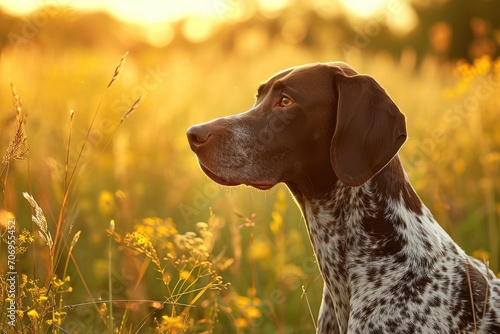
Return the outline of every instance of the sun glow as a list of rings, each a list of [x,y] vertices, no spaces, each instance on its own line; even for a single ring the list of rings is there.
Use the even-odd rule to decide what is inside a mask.
[[[79,10],[102,10],[117,18],[131,23],[152,24],[166,21],[170,21],[189,16],[214,17],[220,16],[220,12],[223,8],[222,4],[226,2],[225,0],[205,1],[207,0],[150,0],[132,1],[110,0],[41,0],[3,0],[0,4],[0,8],[14,14],[24,14],[37,9],[43,6],[66,6]],[[217,5],[219,1],[221,4]]]
[[[414,29],[418,24],[418,18],[415,12],[407,1],[401,0],[339,0],[342,5],[349,13],[351,18],[355,20],[368,20],[372,18],[376,18],[376,20],[382,20],[391,30],[395,34],[403,35]]]
[[[374,14],[388,5],[389,0],[340,0],[341,3],[353,14],[357,15],[361,17],[366,17],[370,16]]]
[[[241,11],[246,9],[244,2],[233,0],[149,0],[133,1],[111,0],[1,0],[0,8],[14,14],[25,14],[43,6],[65,6],[79,10],[103,10],[121,20],[133,23],[146,24],[153,24],[166,21],[171,21],[190,16],[200,17],[210,17],[216,19],[230,19],[237,14],[241,17]],[[350,14],[361,17],[368,17],[392,6],[399,5],[405,1],[397,0],[329,0],[334,3],[341,4]],[[266,13],[274,13],[294,2],[290,0],[257,0],[258,6]]]
[[[201,41],[211,34],[212,28],[222,21],[238,21],[250,13],[253,7],[251,2],[236,0],[149,0],[133,1],[111,0],[1,0],[0,9],[18,15],[23,15],[45,6],[64,6],[76,11],[104,11],[122,21],[139,25],[143,28],[141,32],[148,41],[159,46],[168,44],[173,35],[170,25],[165,25],[166,22],[171,22],[181,19],[187,19],[185,24],[184,31],[188,38],[194,41]],[[320,0],[329,2],[334,13],[346,12],[353,21],[370,19],[370,17],[383,17],[387,24],[394,32],[403,34],[414,28],[418,24],[416,16],[407,1],[403,0]],[[273,17],[280,14],[281,9],[294,4],[292,0],[256,0],[255,3],[265,16]],[[286,38],[296,42],[300,41],[305,30],[304,23],[299,20],[288,21]],[[320,12],[326,8],[323,3]]]

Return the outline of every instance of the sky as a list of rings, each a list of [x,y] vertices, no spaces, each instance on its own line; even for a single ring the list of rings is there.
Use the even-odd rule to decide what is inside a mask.
[[[213,27],[220,21],[239,20],[248,15],[248,2],[244,0],[84,0],[0,0],[0,8],[12,14],[24,15],[44,6],[65,6],[75,10],[104,11],[122,21],[142,26],[141,33],[148,42],[159,47],[168,44],[174,35],[171,26],[164,23],[175,21],[184,18],[189,18],[185,26],[185,35],[194,42],[203,40],[209,36]],[[341,12],[349,14],[348,18],[355,20],[362,20],[369,23],[372,16],[381,13],[389,27],[394,33],[404,34],[412,30],[417,24],[417,19],[407,0],[308,0],[310,5],[316,8],[320,12],[337,15]],[[272,15],[293,2],[295,0],[256,0],[257,4],[263,13]],[[368,30],[368,26],[354,22],[359,26]]]
[[[118,0],[0,0],[0,7],[8,12],[16,14],[25,14],[44,5],[62,5],[84,10],[103,10],[124,21],[142,24],[152,24],[166,21],[170,21],[189,16],[214,17],[222,17],[234,11],[245,0],[134,0],[130,1]],[[387,6],[388,2],[394,2],[399,0],[338,0],[348,11],[362,17],[369,16],[375,12]],[[272,11],[284,7],[293,0],[257,0],[260,6]],[[325,3],[328,1],[315,1]]]
[[[199,16],[216,16],[218,7],[216,2],[225,3],[225,0],[141,0],[130,1],[115,0],[0,0],[0,7],[9,12],[15,14],[25,14],[38,8],[47,5],[56,5],[67,6],[81,10],[103,10],[124,21],[135,23],[157,23],[170,20],[175,20],[183,17],[196,15]]]

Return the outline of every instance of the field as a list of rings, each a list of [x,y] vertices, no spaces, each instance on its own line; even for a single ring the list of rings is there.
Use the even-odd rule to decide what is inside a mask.
[[[413,185],[439,222],[468,253],[488,261],[491,268],[499,273],[500,161],[500,61],[485,56],[471,61],[446,61],[430,56],[417,60],[410,50],[396,58],[383,51],[360,50],[346,58],[335,45],[313,46],[266,40],[256,33],[232,48],[216,41],[199,44],[180,43],[166,48],[141,47],[50,47],[42,28],[36,43],[28,42],[17,48],[4,48],[0,56],[0,147],[2,158],[0,220],[3,235],[0,250],[3,311],[0,322],[4,332],[115,333],[313,333],[323,287],[301,214],[284,184],[265,192],[246,187],[230,188],[218,186],[202,174],[184,134],[188,126],[251,108],[258,84],[282,68],[309,62],[346,60],[360,72],[375,76],[407,116],[409,139],[399,154]],[[9,268],[10,240],[15,240],[15,270]],[[15,316],[9,318],[9,305],[16,304]],[[16,283],[16,290],[9,290],[11,277]]]

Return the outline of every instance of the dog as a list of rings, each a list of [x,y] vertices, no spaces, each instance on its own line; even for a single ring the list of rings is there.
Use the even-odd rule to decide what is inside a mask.
[[[248,111],[190,127],[187,132],[190,147],[197,156],[201,169],[215,182],[227,186],[246,185],[265,190],[281,182],[285,183],[301,207],[324,284],[323,298],[318,317],[317,333],[500,333],[500,281],[485,264],[468,256],[439,225],[413,189],[398,157],[398,152],[407,137],[405,117],[383,88],[371,76],[359,74],[350,66],[340,61],[305,65],[289,68],[278,73],[259,86],[255,104]]]

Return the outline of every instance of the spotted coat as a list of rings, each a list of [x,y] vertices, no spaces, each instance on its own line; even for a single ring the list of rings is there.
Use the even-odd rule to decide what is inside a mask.
[[[338,182],[329,191],[314,198],[297,197],[306,218],[311,240],[325,284],[317,333],[500,333],[500,282],[485,264],[466,255],[440,226],[417,196],[405,175],[397,156],[386,168],[371,180],[359,187],[350,187]]]

